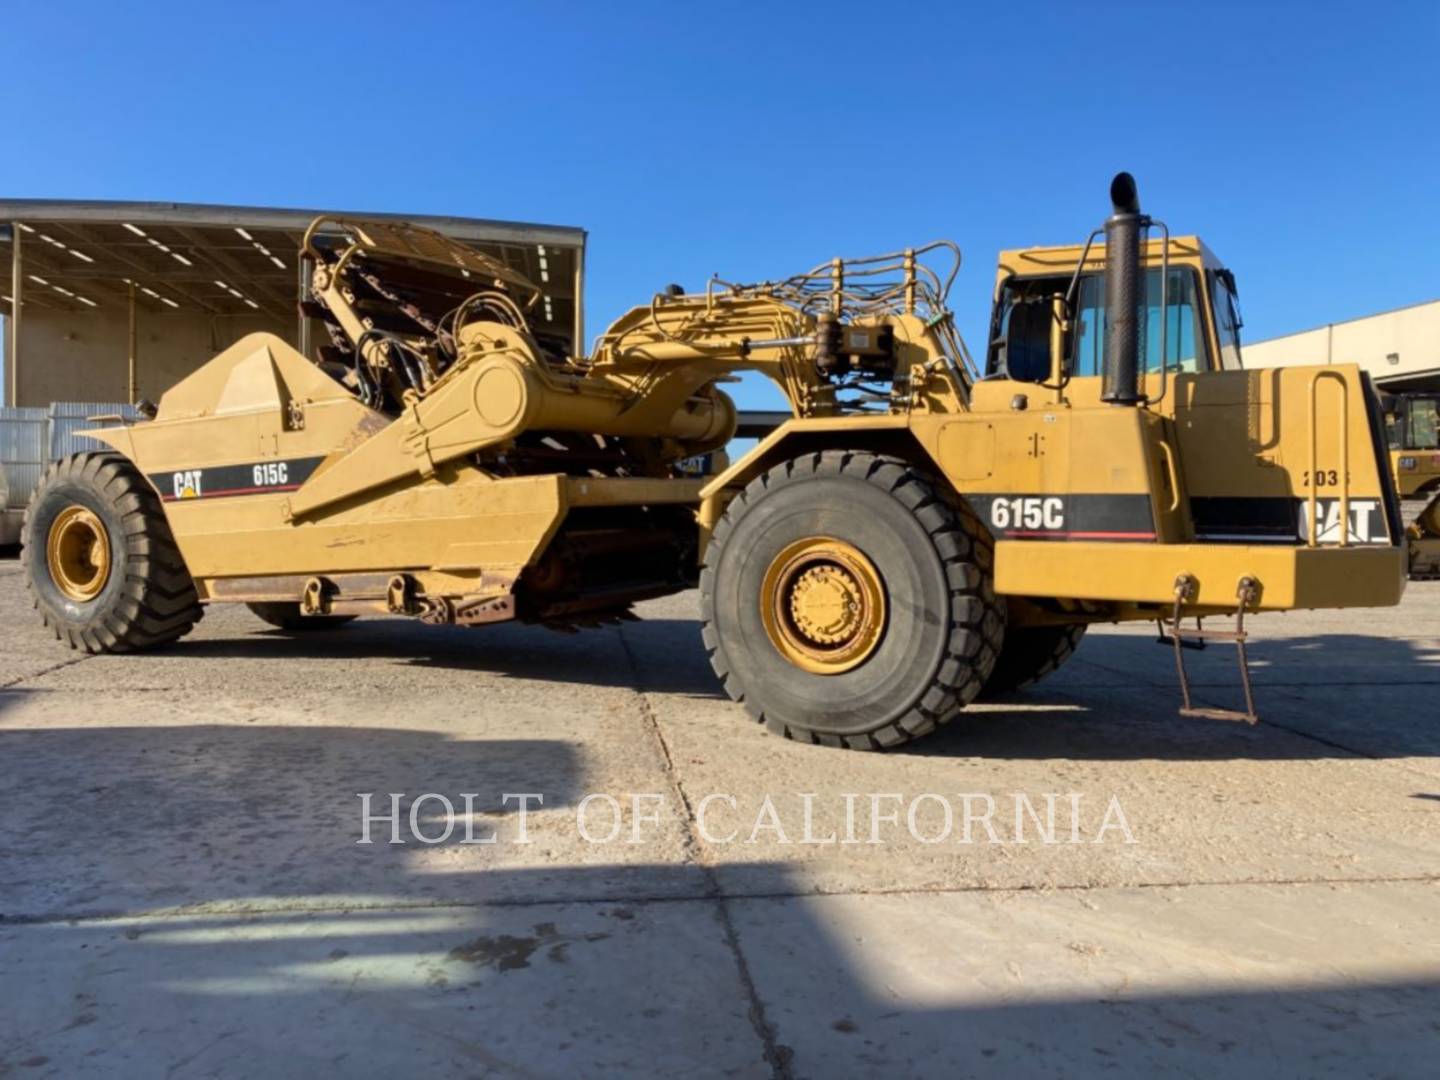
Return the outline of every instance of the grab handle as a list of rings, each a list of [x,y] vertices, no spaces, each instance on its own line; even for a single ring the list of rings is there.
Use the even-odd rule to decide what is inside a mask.
[[[1322,379],[1331,378],[1338,381],[1342,390],[1340,416],[1341,467],[1338,478],[1340,486],[1339,546],[1347,546],[1350,532],[1349,501],[1349,382],[1340,372],[1323,369],[1312,376],[1310,383],[1308,419],[1310,431],[1309,475],[1310,489],[1308,500],[1309,517],[1308,528],[1308,547],[1318,547],[1318,491],[1319,483],[1318,460],[1319,453],[1318,408],[1318,388]]]

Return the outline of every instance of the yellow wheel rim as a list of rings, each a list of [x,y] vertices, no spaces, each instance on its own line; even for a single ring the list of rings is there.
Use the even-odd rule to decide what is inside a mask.
[[[47,567],[52,580],[66,598],[78,602],[86,602],[98,596],[108,582],[111,569],[110,538],[104,524],[96,514],[84,506],[73,505],[60,512],[52,522],[47,539],[46,552]]]
[[[788,545],[772,561],[763,579],[760,598],[762,622],[772,644],[791,664],[814,674],[837,674],[853,669],[873,654],[884,632],[886,611],[882,579],[869,559],[852,545],[830,537],[812,537]]]

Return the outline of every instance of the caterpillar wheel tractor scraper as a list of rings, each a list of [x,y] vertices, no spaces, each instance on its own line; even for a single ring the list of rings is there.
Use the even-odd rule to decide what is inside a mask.
[[[987,355],[972,363],[945,304],[960,252],[947,242],[868,259],[837,259],[783,280],[666,290],[618,319],[584,356],[543,332],[540,288],[498,261],[425,230],[364,220],[316,221],[304,243],[313,274],[306,310],[326,322],[331,344],[306,357],[275,335],[249,335],[166,392],[152,419],[92,431],[108,448],[55,463],[28,507],[27,578],[43,621],[71,648],[117,653],[174,642],[214,603],[246,603],[266,620],[298,630],[372,613],[469,626],[515,620],[569,629],[623,619],[634,602],[700,585],[703,644],[726,691],[776,734],[860,750],[892,747],[934,730],[979,696],[1005,693],[1053,672],[1094,622],[1157,620],[1180,660],[1200,615],[1236,619],[1235,630],[1198,630],[1245,645],[1244,617],[1256,612],[1398,603],[1407,563],[1376,394],[1357,367],[1238,369],[1233,278],[1196,238],[1174,238],[1142,211],[1126,173],[1112,183],[1112,212],[1086,245],[1002,253]],[[794,415],[732,465],[723,456],[737,413],[721,387],[739,371],[761,371],[781,388]],[[1192,708],[1192,714],[1255,719],[1247,682],[1244,709]]]

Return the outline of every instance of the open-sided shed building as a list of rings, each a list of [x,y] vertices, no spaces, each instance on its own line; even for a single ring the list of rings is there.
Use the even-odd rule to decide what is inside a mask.
[[[541,286],[545,301],[534,314],[548,332],[570,338],[575,351],[583,349],[583,279],[585,232],[576,228],[470,218],[173,203],[0,199],[0,313],[4,322],[4,404],[12,430],[0,431],[0,452],[8,491],[0,521],[0,543],[10,539],[39,468],[63,441],[53,420],[56,402],[103,403],[111,408],[156,397],[248,332],[267,331],[279,335],[308,355],[324,341],[318,324],[301,316],[301,305],[309,271],[298,256],[304,231],[318,216],[402,221],[434,229],[503,261]],[[72,429],[77,408],[59,409]]]

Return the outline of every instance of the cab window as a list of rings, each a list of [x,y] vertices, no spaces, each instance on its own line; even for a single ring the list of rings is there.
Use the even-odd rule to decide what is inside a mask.
[[[1440,399],[1418,398],[1409,402],[1409,419],[1406,445],[1406,449],[1422,449],[1431,450],[1440,449]]]
[[[1164,327],[1166,365],[1171,371],[1196,372],[1203,368],[1197,336],[1198,292],[1195,273],[1189,268],[1173,268],[1169,272],[1165,325],[1161,320],[1161,269],[1147,270],[1141,336],[1142,360],[1146,371],[1159,372]],[[1082,277],[1076,307],[1076,316],[1071,353],[1071,373],[1076,376],[1098,376],[1102,372],[1104,353],[1104,277],[1098,273]]]
[[[1400,394],[1395,396],[1383,395],[1385,414],[1387,442],[1390,449],[1396,451],[1440,449],[1440,397]]]
[[[1402,450],[1405,444],[1404,423],[1397,407],[1388,404],[1384,417],[1386,426],[1386,439],[1388,448],[1392,450]]]
[[[990,373],[1028,382],[1043,382],[1050,374],[1051,328],[1053,319],[1052,294],[1044,288],[1008,290],[1000,311],[988,364]]]
[[[1210,271],[1207,276],[1210,288],[1220,357],[1220,365],[1223,370],[1241,370],[1241,365],[1239,329],[1243,324],[1239,315],[1237,302],[1233,288],[1233,278],[1228,271]]]

